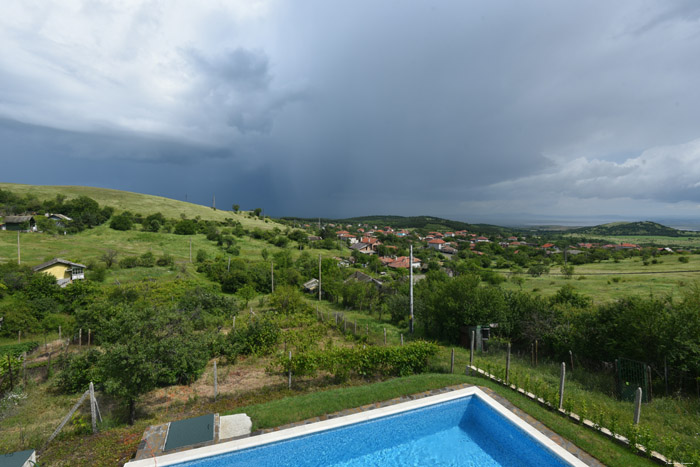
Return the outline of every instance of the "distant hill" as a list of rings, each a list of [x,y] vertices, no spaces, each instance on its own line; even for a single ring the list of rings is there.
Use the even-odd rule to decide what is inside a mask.
[[[394,228],[405,228],[424,229],[440,231],[446,231],[467,230],[471,232],[476,232],[488,234],[503,234],[513,231],[504,227],[486,224],[473,224],[436,217],[430,216],[410,216],[410,217],[387,215],[373,215],[338,219],[321,218],[322,223],[351,224],[362,224],[375,225],[380,228],[388,226]],[[304,218],[284,217],[285,220],[291,220],[309,223],[314,223],[318,222],[318,218]]]
[[[242,223],[245,228],[252,228],[271,229],[278,224],[271,221],[267,223],[260,219],[255,219],[242,214],[235,215],[231,210],[215,210],[209,207],[163,197],[111,189],[82,186],[56,186],[28,185],[8,183],[0,183],[0,188],[21,195],[31,194],[40,200],[54,198],[59,194],[64,195],[69,199],[84,195],[93,199],[103,206],[113,206],[118,213],[125,210],[146,215],[160,212],[167,218],[179,219],[182,213],[190,219],[199,217],[203,220],[223,221],[227,218],[233,218]]]
[[[579,228],[570,230],[569,233],[603,236],[659,236],[676,237],[688,234],[685,232],[650,221],[642,221],[640,222],[619,222],[611,223],[590,227]]]

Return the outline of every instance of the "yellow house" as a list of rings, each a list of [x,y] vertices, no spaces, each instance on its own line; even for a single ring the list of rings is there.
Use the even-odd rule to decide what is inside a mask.
[[[84,272],[87,266],[58,258],[56,258],[32,268],[33,272],[44,273],[54,276],[59,284],[62,286],[75,280],[85,279]]]

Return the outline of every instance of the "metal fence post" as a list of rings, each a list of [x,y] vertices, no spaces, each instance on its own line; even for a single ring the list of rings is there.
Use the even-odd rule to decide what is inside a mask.
[[[565,377],[566,371],[565,362],[562,362],[561,365],[560,387],[559,390],[559,410],[563,409],[564,385],[565,387]]]
[[[642,395],[642,391],[641,387],[638,387],[635,393],[635,403],[634,420],[634,424],[637,425],[639,424],[641,408]]]
[[[505,379],[506,385],[509,385],[510,368],[511,354],[511,343],[508,343],[507,346],[506,367]]]

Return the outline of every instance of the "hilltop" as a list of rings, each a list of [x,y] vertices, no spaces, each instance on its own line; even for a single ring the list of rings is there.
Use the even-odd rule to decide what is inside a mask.
[[[31,185],[8,183],[0,183],[0,189],[7,190],[20,195],[30,194],[41,200],[53,199],[58,195],[63,195],[70,199],[82,196],[87,196],[97,201],[100,205],[113,207],[118,212],[126,210],[146,216],[160,212],[167,218],[180,218],[183,214],[188,218],[199,218],[203,220],[223,221],[234,216],[233,212],[229,210],[216,210],[209,207],[183,201],[158,196],[111,189],[82,186],[53,186]],[[239,214],[236,218],[245,228],[271,229],[277,224]]]
[[[676,237],[686,235],[688,233],[650,221],[640,221],[638,222],[616,222],[590,227],[586,227],[569,230],[569,233],[603,236],[657,236]]]

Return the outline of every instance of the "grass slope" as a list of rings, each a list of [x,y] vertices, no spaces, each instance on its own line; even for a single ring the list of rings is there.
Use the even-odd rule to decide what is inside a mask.
[[[653,222],[649,221],[643,221],[639,222],[619,222],[611,223],[590,227],[586,227],[572,230],[571,233],[602,236],[661,236],[676,237],[685,234],[682,231]]]
[[[0,189],[23,195],[30,194],[41,200],[54,198],[59,194],[66,195],[69,199],[81,196],[87,196],[97,201],[100,205],[111,206],[120,211],[128,210],[134,213],[140,213],[146,215],[161,212],[165,217],[179,219],[182,213],[188,218],[199,217],[204,220],[211,220],[222,221],[228,218],[232,218],[242,223],[245,228],[253,228],[270,229],[280,225],[270,221],[266,222],[260,219],[251,218],[243,213],[235,214],[231,211],[225,210],[215,210],[209,207],[163,197],[111,189],[82,186],[50,186],[28,185],[9,183],[0,183]]]

